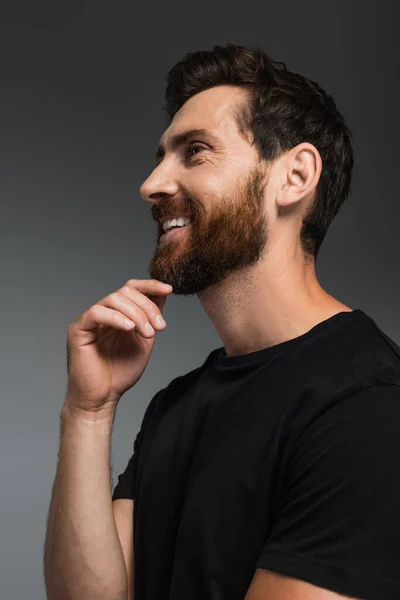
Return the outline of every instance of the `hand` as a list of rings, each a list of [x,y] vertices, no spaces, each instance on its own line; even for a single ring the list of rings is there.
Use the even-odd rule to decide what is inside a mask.
[[[139,381],[148,363],[155,342],[155,334],[146,330],[145,326],[148,320],[156,331],[164,329],[165,325],[158,323],[155,317],[162,314],[167,295],[171,293],[172,288],[155,279],[145,280],[132,280],[126,282],[123,287],[98,301],[69,326],[67,341],[67,360],[68,384],[64,407],[81,410],[88,413],[108,411],[113,413],[121,396]],[[135,325],[126,324],[125,318],[130,319]]]

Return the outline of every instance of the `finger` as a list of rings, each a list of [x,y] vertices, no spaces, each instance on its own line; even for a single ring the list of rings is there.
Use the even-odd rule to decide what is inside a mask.
[[[101,301],[101,305],[114,309],[122,313],[127,318],[135,323],[137,332],[146,338],[151,337],[155,334],[155,330],[152,326],[145,312],[134,302],[133,302],[126,296],[119,291],[116,291],[105,298],[105,299]]]
[[[117,310],[107,307],[103,305],[95,304],[89,310],[82,314],[80,318],[69,328],[73,330],[88,331],[95,329],[100,325],[109,326],[120,329],[133,329],[134,327],[126,322],[126,315]]]
[[[157,316],[163,319],[162,310],[166,301],[166,295],[155,295],[149,294],[148,296],[136,290],[126,285],[116,293],[119,293],[141,308],[149,321],[156,330],[163,329],[165,326],[157,320]]]
[[[97,305],[105,306],[120,312],[135,323],[137,331],[145,337],[152,337],[156,330],[162,330],[166,326],[165,321],[160,323],[156,320],[159,315],[162,318],[159,302],[163,306],[166,300],[166,295],[170,294],[172,290],[172,286],[168,286],[157,280],[128,280],[122,288],[98,301]]]
[[[172,292],[172,286],[155,279],[130,279],[125,283],[123,287],[127,286],[140,292],[146,294],[164,294]]]
[[[165,297],[167,296],[151,296],[150,294],[149,298],[155,303],[159,310],[161,315],[163,315],[163,309],[167,298]]]

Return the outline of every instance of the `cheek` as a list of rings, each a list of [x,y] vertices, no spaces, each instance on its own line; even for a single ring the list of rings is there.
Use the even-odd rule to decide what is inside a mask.
[[[202,178],[202,186],[204,197],[208,197],[211,200],[217,198],[223,198],[231,195],[232,191],[237,185],[237,170],[228,168],[218,172],[218,174],[214,173],[208,177],[206,176]]]
[[[208,204],[213,204],[217,200],[232,196],[233,191],[238,190],[238,183],[245,174],[245,165],[235,157],[230,164],[217,168],[213,165],[205,163],[190,171],[184,184],[184,193],[195,202],[206,208]]]
[[[224,184],[222,180],[214,174],[209,174],[204,173],[193,175],[188,179],[184,192],[190,200],[191,198],[194,203],[198,203],[201,207],[207,208],[208,203],[214,203],[216,199],[220,197],[222,192],[222,187]]]

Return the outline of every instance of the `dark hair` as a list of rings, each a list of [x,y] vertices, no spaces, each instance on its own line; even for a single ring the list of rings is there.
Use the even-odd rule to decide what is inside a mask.
[[[183,104],[194,95],[206,89],[220,85],[233,85],[246,88],[249,92],[246,101],[234,106],[233,111],[241,133],[244,137],[248,131],[252,132],[259,157],[268,163],[273,161],[285,152],[302,142],[308,142],[314,145],[321,155],[322,170],[313,201],[304,217],[300,235],[301,248],[306,259],[312,256],[316,259],[322,242],[330,224],[351,191],[351,176],[354,162],[352,143],[352,135],[334,101],[317,83],[306,77],[289,71],[284,63],[276,61],[266,55],[258,45],[256,49],[227,43],[226,47],[216,46],[211,50],[188,53],[168,72],[164,108],[171,120]]]

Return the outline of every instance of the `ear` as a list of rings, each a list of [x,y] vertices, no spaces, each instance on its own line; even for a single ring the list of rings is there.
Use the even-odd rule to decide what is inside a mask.
[[[311,197],[313,191],[316,187],[318,183],[322,169],[322,159],[316,147],[309,143],[301,143],[292,149],[286,154],[282,165],[283,171],[282,180],[282,184],[277,192],[276,201],[279,206],[288,206],[297,202],[306,197]]]

